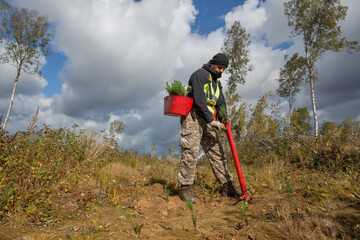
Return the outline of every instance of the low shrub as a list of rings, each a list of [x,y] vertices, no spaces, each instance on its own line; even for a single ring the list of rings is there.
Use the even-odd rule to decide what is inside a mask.
[[[0,133],[0,218],[10,217],[14,217],[18,215],[26,215],[30,221],[39,225],[45,224],[51,220],[50,215],[54,201],[58,193],[65,190],[61,190],[64,184],[76,186],[79,180],[80,174],[90,173],[104,165],[112,150],[103,146],[104,150],[100,150],[94,139],[88,137],[85,132],[75,127],[71,129],[66,128],[52,129],[45,124],[42,129],[22,132],[18,132],[12,135],[5,135],[4,132]],[[94,150],[96,147],[97,158],[89,157],[95,155],[87,153]]]

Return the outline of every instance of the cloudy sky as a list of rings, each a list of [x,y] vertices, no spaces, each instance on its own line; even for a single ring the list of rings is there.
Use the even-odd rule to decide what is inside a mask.
[[[256,69],[246,77],[246,84],[238,88],[244,102],[252,104],[262,95],[269,91],[275,92],[277,87],[276,80],[279,69],[284,63],[284,54],[303,53],[302,39],[289,38],[290,30],[283,12],[283,0],[228,0],[224,1],[206,0],[144,0],[140,1],[126,0],[7,0],[13,6],[36,9],[43,15],[47,15],[51,24],[53,55],[44,59],[43,74],[42,79],[23,73],[20,79],[11,115],[7,127],[8,131],[13,132],[26,129],[37,107],[40,106],[39,123],[45,123],[53,127],[70,127],[75,123],[87,129],[108,129],[112,120],[122,120],[125,124],[125,133],[121,135],[119,143],[124,149],[134,148],[142,152],[151,152],[151,144],[156,143],[158,154],[166,152],[172,143],[178,151],[179,128],[179,118],[163,116],[163,99],[166,95],[164,88],[166,82],[180,79],[185,86],[190,74],[213,56],[220,51],[227,30],[235,20],[239,20],[241,24],[252,37],[249,58]],[[320,123],[326,120],[340,122],[350,115],[352,119],[360,121],[360,53],[326,53],[318,66],[321,80],[316,87],[317,106]],[[360,0],[341,0],[343,5],[349,6],[348,15],[342,26],[343,34],[350,40],[360,40]],[[0,64],[0,114],[6,115],[16,70],[12,65]],[[295,107],[310,107],[309,86],[305,85],[297,100]]]

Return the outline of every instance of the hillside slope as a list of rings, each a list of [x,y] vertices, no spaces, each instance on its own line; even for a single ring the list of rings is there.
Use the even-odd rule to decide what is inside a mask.
[[[195,191],[198,201],[193,207],[194,221],[191,212],[185,203],[177,197],[178,189],[175,182],[167,180],[175,178],[177,160],[156,166],[158,170],[155,175],[151,174],[155,166],[133,167],[113,162],[108,168],[107,187],[101,184],[101,180],[91,175],[82,175],[76,185],[58,192],[53,204],[52,215],[47,225],[38,226],[28,223],[26,218],[13,216],[10,221],[2,223],[0,227],[0,239],[159,239],[303,239],[360,239],[360,200],[357,195],[359,191],[359,179],[349,175],[297,169],[283,163],[269,164],[263,167],[245,166],[244,175],[248,189],[252,194],[249,202],[240,202],[236,199],[221,197],[218,193],[219,186],[213,181],[200,181],[211,176],[208,165],[204,164],[199,167]]]

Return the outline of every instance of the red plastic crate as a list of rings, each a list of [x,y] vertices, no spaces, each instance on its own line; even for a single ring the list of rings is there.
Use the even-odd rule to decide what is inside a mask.
[[[193,103],[193,98],[186,97],[177,95],[169,95],[171,96],[166,96],[164,99],[164,115],[173,116],[182,116],[180,115],[186,116],[190,111],[192,107]]]

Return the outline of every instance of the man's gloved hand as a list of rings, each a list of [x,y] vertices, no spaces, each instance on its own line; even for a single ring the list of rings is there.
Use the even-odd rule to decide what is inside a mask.
[[[231,123],[231,119],[229,118],[223,118],[221,121],[221,123],[226,124],[230,124]]]
[[[226,130],[226,128],[224,124],[218,121],[212,121],[210,124],[211,126],[217,128],[218,130],[222,129],[220,130]]]

